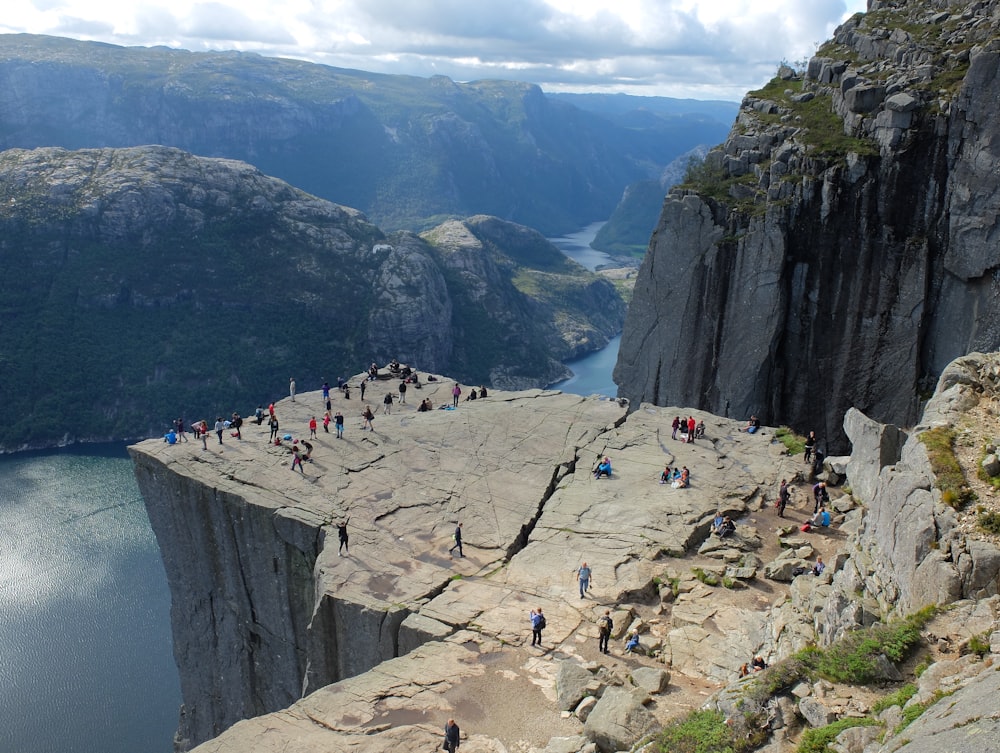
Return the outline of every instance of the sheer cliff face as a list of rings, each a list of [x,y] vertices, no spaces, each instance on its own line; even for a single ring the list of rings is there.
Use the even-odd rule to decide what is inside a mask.
[[[1000,345],[1000,307],[995,290],[1000,258],[997,217],[1000,212],[1000,85],[996,76],[1000,52],[997,3],[924,3],[875,4],[843,25],[800,75],[784,67],[773,82],[746,97],[731,135],[684,184],[669,193],[635,289],[614,377],[630,400],[697,407],[740,419],[754,412],[767,422],[818,432],[835,452],[847,447],[840,423],[847,408],[857,407],[878,420],[907,424],[915,420],[919,397],[950,360],[973,349],[990,350]]]

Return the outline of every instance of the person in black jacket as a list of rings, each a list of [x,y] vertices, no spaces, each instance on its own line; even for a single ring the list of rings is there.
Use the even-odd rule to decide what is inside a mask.
[[[454,719],[449,719],[444,728],[444,743],[443,747],[450,753],[455,753],[460,745],[460,729]]]

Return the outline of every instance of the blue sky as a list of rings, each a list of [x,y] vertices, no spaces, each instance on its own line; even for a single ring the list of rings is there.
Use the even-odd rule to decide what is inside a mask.
[[[180,0],[9,0],[0,19],[0,32],[48,34],[127,45],[163,45],[198,51],[235,49],[371,71],[428,76],[441,74],[460,81],[487,78],[524,80],[538,84],[548,91],[592,91],[734,100],[770,79],[780,61],[806,61],[842,20],[867,7],[863,0],[653,0],[296,0],[222,0],[215,2]]]

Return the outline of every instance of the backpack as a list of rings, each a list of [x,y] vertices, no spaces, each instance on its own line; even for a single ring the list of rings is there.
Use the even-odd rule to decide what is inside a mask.
[[[544,615],[540,615],[540,618],[538,622],[537,630],[541,631],[545,629],[547,624],[546,620]]]
[[[601,634],[610,634],[612,627],[612,622],[610,618],[606,614],[598,619],[598,626]]]

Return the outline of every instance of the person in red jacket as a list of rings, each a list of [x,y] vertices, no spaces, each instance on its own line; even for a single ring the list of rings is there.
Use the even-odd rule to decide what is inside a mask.
[[[690,416],[687,422],[687,437],[688,437],[687,441],[690,443],[694,441],[695,432],[696,426],[696,422],[693,416]]]

